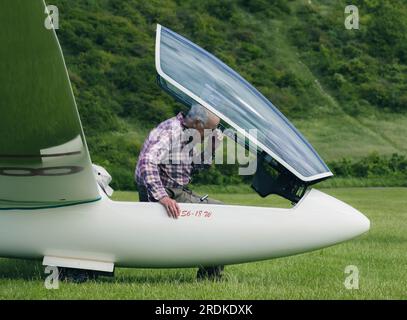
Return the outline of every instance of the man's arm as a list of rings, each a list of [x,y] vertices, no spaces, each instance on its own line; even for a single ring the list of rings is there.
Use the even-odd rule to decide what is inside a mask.
[[[157,161],[149,156],[144,159],[141,159],[141,164],[143,167],[143,180],[145,185],[149,192],[149,196],[152,196],[155,200],[159,201],[162,197],[168,196],[164,188],[161,180],[159,174],[158,164]]]
[[[167,212],[170,217],[177,218],[180,213],[180,209],[176,201],[170,198],[165,190],[160,177],[158,166],[165,156],[170,144],[170,134],[167,132],[154,132],[150,134],[151,142],[148,150],[146,150],[144,159],[140,159],[142,168],[142,177],[146,187],[152,197],[159,202],[166,208]]]
[[[157,162],[153,160],[149,160],[146,164],[146,173],[144,177],[144,181],[148,190],[149,190],[154,199],[159,201],[166,209],[169,216],[175,218],[177,218],[180,214],[180,210],[179,206],[176,201],[170,198],[166,192],[163,186],[159,175],[158,166]]]

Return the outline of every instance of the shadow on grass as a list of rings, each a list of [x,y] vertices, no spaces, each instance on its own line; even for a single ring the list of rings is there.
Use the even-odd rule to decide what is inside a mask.
[[[186,284],[209,283],[218,283],[228,281],[228,277],[226,273],[221,281],[213,281],[209,280],[197,281],[196,276],[197,268],[173,269],[158,269],[118,268],[113,277],[107,276],[99,276],[97,279],[90,282],[105,284],[109,283],[114,284],[158,284],[162,285],[167,284]],[[0,258],[0,280],[19,280],[42,281],[47,276],[45,273],[45,268],[40,261]]]
[[[45,276],[45,269],[42,265],[40,261],[30,260],[11,259],[1,258],[0,261],[0,279],[12,279],[19,280],[17,279],[26,280],[42,280]]]
[[[208,279],[202,280],[196,280],[197,272],[198,268],[155,269],[127,268],[118,268],[115,273],[115,277],[101,277],[97,280],[105,283],[128,284],[166,285],[186,285],[213,284],[236,281],[235,276],[226,271],[223,274],[222,278],[219,280],[212,280]]]
[[[116,270],[115,277],[101,277],[97,280],[106,283],[129,284],[172,284],[176,283],[183,284],[191,284],[196,283],[196,269],[190,269],[192,268],[184,269],[137,269],[139,268],[131,269],[127,269],[121,268]]]

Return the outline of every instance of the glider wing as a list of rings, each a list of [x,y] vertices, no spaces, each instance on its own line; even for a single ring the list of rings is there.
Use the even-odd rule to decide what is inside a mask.
[[[0,6],[0,177],[0,209],[48,207],[94,201],[100,198],[80,120],[63,56],[46,4],[43,0],[3,0]]]

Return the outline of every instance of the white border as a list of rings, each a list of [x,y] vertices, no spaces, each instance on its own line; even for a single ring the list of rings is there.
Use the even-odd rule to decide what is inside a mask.
[[[212,112],[219,117],[225,121],[234,128],[241,134],[257,145],[263,150],[265,151],[277,161],[303,181],[306,182],[312,181],[331,176],[334,174],[331,171],[323,173],[308,177],[306,177],[301,174],[259,141],[254,137],[253,137],[245,130],[241,128],[237,125],[231,120],[223,114],[218,111],[199,97],[178,83],[166,74],[165,74],[161,68],[160,61],[160,53],[161,31],[161,25],[157,23],[156,38],[156,42],[155,59],[156,69],[159,75],[178,89],[184,93],[189,96]]]

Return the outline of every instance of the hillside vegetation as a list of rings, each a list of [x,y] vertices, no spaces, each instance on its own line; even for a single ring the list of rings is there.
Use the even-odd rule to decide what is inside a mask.
[[[294,1],[272,0],[199,1],[185,0],[150,1],[130,0],[115,1],[111,0],[53,0],[60,10],[60,27],[58,33],[66,60],[93,161],[106,167],[112,174],[115,188],[133,189],[133,172],[138,153],[149,130],[161,121],[176,114],[183,107],[160,90],[157,84],[154,60],[155,28],[157,22],[185,36],[217,56],[251,82],[295,124],[339,175],[353,175],[352,164],[366,163],[365,159],[379,158],[388,167],[395,158],[400,164],[395,171],[399,177],[404,175],[407,150],[407,6],[402,0],[390,1],[352,1],[359,8],[360,30],[347,30],[344,26],[346,1]],[[210,181],[198,176],[197,182],[223,183],[240,182],[235,169],[224,167],[212,170]],[[225,172],[233,178],[225,178],[219,171]]]

